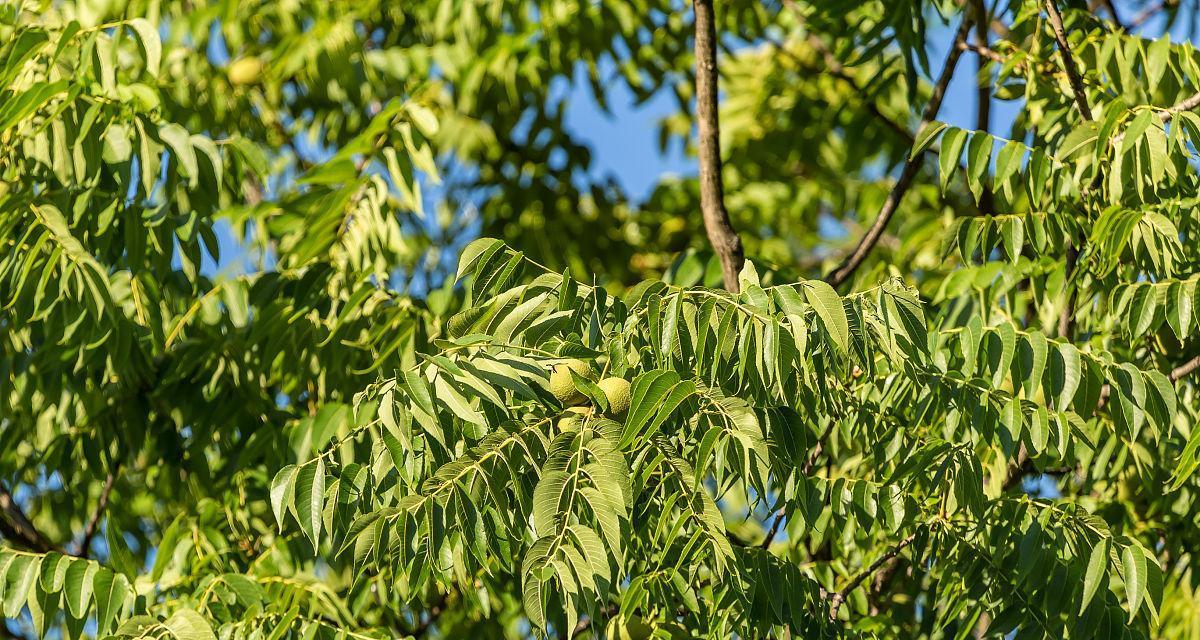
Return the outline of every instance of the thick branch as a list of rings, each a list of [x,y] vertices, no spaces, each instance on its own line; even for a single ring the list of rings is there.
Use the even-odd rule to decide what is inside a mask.
[[[863,236],[855,248],[839,267],[826,276],[825,280],[834,287],[840,286],[852,276],[872,250],[907,192],[920,167],[923,154],[916,154],[908,158],[896,183],[886,199],[876,220]],[[970,17],[964,16],[932,94],[922,116],[922,127],[936,117],[962,51],[961,44],[965,42],[972,23]]]
[[[6,487],[0,482],[0,533],[11,542],[30,550],[42,553],[54,550],[54,546],[36,528],[26,516]]]
[[[724,203],[724,191],[719,144],[718,95],[718,81],[716,57],[716,36],[713,0],[694,0],[695,24],[696,92],[696,111],[698,126],[701,203],[702,213],[708,239],[721,262],[725,289],[735,293],[740,290],[738,277],[744,262],[744,250],[740,239],[732,225]]]
[[[841,589],[829,595],[829,616],[831,620],[836,620],[839,609],[851,592],[882,567],[896,557],[916,539],[918,533],[914,532],[902,540],[856,576]]]

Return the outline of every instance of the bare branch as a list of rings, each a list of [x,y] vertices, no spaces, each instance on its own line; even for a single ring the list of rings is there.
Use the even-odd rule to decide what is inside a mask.
[[[37,552],[44,553],[55,549],[54,545],[39,531],[28,518],[5,486],[0,482],[0,533],[11,542],[23,547]]]
[[[990,131],[992,88],[992,78],[991,73],[987,73],[986,81],[981,78],[988,69],[988,62],[982,57],[977,57],[977,105],[976,130],[986,132]],[[977,17],[975,22],[976,38],[980,46],[987,46],[989,37],[988,20],[988,14],[983,0],[975,0],[975,9]],[[984,187],[979,197],[979,210],[986,215],[994,215],[995,211],[992,190],[988,187]]]
[[[900,176],[886,199],[876,220],[863,236],[856,247],[836,269],[826,276],[825,280],[834,287],[840,286],[852,276],[869,254],[879,239],[919,170],[924,153],[909,156],[904,166]],[[965,42],[973,20],[965,15],[949,51],[940,76],[934,87],[932,94],[922,116],[922,126],[936,118],[956,66],[963,50],[961,44]]]
[[[708,239],[721,262],[725,289],[735,293],[740,290],[738,276],[744,263],[744,251],[740,238],[733,227],[724,203],[724,191],[719,143],[719,132],[715,18],[712,0],[694,0],[695,24],[696,90],[696,113],[698,125],[701,203],[702,213]]]
[[[1076,64],[1067,38],[1061,15],[1056,5],[1056,0],[1045,0],[1045,6],[1059,50],[1060,56],[1071,87],[1074,101],[1078,110],[1085,121],[1094,120],[1087,99],[1082,77]],[[1059,336],[1071,339],[1074,332],[1075,316],[1074,311],[1078,294],[1076,290],[1072,289],[1060,314],[1057,328]],[[1068,285],[1075,269],[1078,257],[1078,250],[1072,239],[1066,248],[1065,281]]]
[[[99,523],[106,510],[116,477],[120,470],[120,463],[117,463],[107,476],[101,491],[95,511],[86,526],[76,555],[81,558],[88,558],[91,542],[97,531]]]
[[[1061,15],[1054,0],[1046,0],[1045,5],[1050,22],[1059,50],[1077,108],[1084,119],[1089,121],[1094,119],[1088,103],[1081,73],[1076,65],[1065,31]]]
[[[1169,375],[1170,380],[1177,381],[1193,372],[1198,368],[1200,368],[1200,356],[1197,356],[1172,370]]]
[[[1139,28],[1168,6],[1176,4],[1176,2],[1164,2],[1160,1],[1146,7],[1136,15],[1130,22],[1128,26],[1128,30],[1134,30]]]

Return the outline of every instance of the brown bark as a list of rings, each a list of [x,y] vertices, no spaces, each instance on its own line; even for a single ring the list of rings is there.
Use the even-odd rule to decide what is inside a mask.
[[[724,203],[724,190],[719,143],[718,94],[718,80],[716,56],[717,41],[713,0],[694,0],[695,17],[696,103],[699,149],[701,204],[703,219],[708,238],[721,263],[725,288],[736,294],[740,289],[738,277],[744,263],[744,250],[740,239],[731,222]]]

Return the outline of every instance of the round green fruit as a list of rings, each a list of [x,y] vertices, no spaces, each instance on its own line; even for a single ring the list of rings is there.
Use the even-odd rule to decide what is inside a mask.
[[[230,82],[234,85],[247,85],[256,83],[260,79],[263,68],[263,64],[258,58],[251,56],[252,57],[241,58],[231,63],[228,68],[227,73]]]
[[[549,387],[552,394],[561,402],[566,405],[576,405],[583,404],[587,399],[585,395],[576,388],[571,375],[571,370],[583,377],[590,378],[593,374],[591,366],[587,363],[580,360],[568,360],[554,366],[551,373]]]
[[[654,629],[639,616],[621,616],[611,620],[607,625],[606,634],[608,640],[648,640],[652,637]]]
[[[602,380],[598,383],[598,387],[604,392],[609,406],[609,414],[613,416],[624,416],[628,410],[630,405],[630,383],[622,378],[610,377]]]
[[[572,406],[565,409],[561,415],[557,423],[558,432],[574,431],[579,429],[581,423],[593,410],[589,407]]]

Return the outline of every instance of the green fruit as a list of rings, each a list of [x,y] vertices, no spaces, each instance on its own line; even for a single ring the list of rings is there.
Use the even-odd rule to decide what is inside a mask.
[[[639,616],[622,616],[612,619],[607,626],[606,633],[608,640],[648,640],[652,637],[654,629]]]
[[[557,422],[557,428],[559,433],[578,430],[583,420],[593,412],[591,407],[572,406],[565,409]]]
[[[255,83],[260,79],[263,68],[263,63],[257,58],[252,56],[239,59],[230,64],[227,71],[228,78],[233,85],[247,85]]]
[[[576,405],[583,404],[587,400],[586,396],[575,387],[571,374],[571,370],[581,376],[590,378],[593,374],[591,366],[587,363],[579,360],[568,360],[554,366],[550,378],[550,391],[559,401],[566,405]]]
[[[609,406],[609,414],[615,416],[623,416],[628,411],[630,404],[630,383],[622,378],[610,377],[602,380],[598,383],[598,387],[604,392]]]

